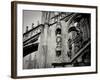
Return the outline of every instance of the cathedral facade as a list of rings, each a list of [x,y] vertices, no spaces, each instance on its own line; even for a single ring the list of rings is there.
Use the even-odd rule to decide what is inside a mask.
[[[25,26],[26,31],[27,32],[23,33],[23,69],[30,69],[47,68],[66,67],[70,67],[85,66],[90,66],[91,64],[91,29],[90,20],[91,16],[90,14],[82,13],[61,12],[46,11],[41,11],[41,22],[38,22],[37,26],[32,27],[29,31],[28,28],[28,26]],[[34,25],[32,22],[32,26]]]

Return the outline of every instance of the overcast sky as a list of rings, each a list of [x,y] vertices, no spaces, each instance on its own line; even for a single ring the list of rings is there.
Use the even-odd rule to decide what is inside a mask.
[[[26,26],[29,26],[29,29],[33,28],[32,27],[32,23],[34,23],[34,26],[37,26],[39,20],[39,23],[41,23],[41,19],[42,13],[41,11],[27,10],[23,10],[23,32],[27,31],[26,30]]]

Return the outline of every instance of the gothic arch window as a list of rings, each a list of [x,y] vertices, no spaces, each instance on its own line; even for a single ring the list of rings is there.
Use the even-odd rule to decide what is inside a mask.
[[[59,34],[61,35],[61,30],[62,29],[58,28],[56,30],[56,35]]]

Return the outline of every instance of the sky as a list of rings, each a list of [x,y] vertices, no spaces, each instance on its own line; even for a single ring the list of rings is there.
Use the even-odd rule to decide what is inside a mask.
[[[41,19],[42,13],[41,11],[27,10],[23,10],[23,30],[24,34],[26,30],[26,26],[29,26],[29,29],[33,28],[32,27],[32,23],[34,23],[34,26],[37,26],[39,20],[39,23],[41,23]]]

